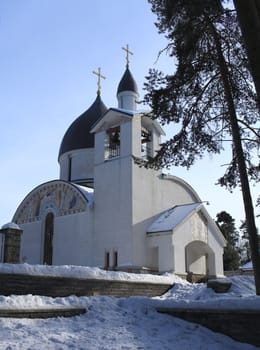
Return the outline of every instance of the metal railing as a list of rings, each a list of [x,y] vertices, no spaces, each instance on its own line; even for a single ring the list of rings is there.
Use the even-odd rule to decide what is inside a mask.
[[[121,156],[120,155],[120,143],[119,145],[115,144],[114,145],[110,145],[110,146],[106,148],[106,152],[105,153],[106,157],[105,158],[107,159],[111,159],[117,157]]]

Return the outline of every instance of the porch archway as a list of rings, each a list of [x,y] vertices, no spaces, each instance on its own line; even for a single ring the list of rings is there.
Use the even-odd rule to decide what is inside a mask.
[[[209,245],[204,242],[200,241],[191,241],[185,248],[185,256],[186,272],[189,274],[201,276],[216,276],[215,256],[214,252]]]

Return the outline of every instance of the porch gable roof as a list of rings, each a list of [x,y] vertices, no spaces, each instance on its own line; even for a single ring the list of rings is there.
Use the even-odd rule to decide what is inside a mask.
[[[147,233],[166,232],[172,231],[181,223],[188,217],[198,210],[202,205],[202,203],[189,203],[191,204],[178,205],[172,208],[165,211],[148,227],[147,232]]]

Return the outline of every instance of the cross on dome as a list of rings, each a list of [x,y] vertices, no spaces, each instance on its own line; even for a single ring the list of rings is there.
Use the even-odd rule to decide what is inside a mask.
[[[126,66],[128,69],[129,63],[129,54],[133,55],[133,51],[132,53],[129,49],[129,47],[127,43],[126,48],[124,47],[121,48],[125,51],[126,51]]]
[[[102,68],[98,67],[98,72],[97,72],[93,70],[92,73],[98,76],[98,83],[97,81],[98,89],[97,94],[100,95],[101,91],[101,78],[106,79],[106,77],[105,76],[101,74],[101,69]]]

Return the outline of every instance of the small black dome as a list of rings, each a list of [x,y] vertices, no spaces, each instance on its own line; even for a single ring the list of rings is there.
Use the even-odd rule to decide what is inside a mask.
[[[94,148],[94,134],[90,133],[91,128],[102,116],[107,110],[107,108],[101,99],[99,94],[96,99],[89,109],[79,116],[71,125],[66,132],[63,138],[60,148],[59,153],[59,158],[63,154],[71,150],[89,148]]]
[[[127,67],[125,72],[118,86],[117,93],[118,95],[120,92],[127,91],[132,91],[136,93],[138,93],[138,90],[137,85],[128,67]]]

